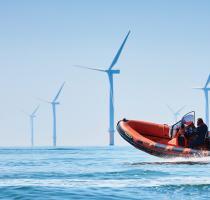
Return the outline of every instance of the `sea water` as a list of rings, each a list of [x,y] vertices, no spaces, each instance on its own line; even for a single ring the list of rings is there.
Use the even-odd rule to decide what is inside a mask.
[[[210,158],[192,158],[188,159],[180,158],[166,159],[154,157],[140,151],[131,147],[73,147],[71,148],[58,148],[54,149],[48,148],[36,148],[32,149],[26,148],[10,148],[0,149],[0,199],[63,199],[145,199],[210,199]]]

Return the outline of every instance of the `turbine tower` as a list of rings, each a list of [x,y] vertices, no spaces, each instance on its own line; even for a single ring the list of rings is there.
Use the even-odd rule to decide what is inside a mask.
[[[195,88],[193,89],[198,89],[203,91],[204,92],[205,100],[205,120],[208,127],[209,127],[209,100],[208,93],[210,90],[209,84],[210,82],[210,73],[209,76],[206,82],[206,83],[203,88]]]
[[[178,117],[180,114],[180,113],[186,106],[181,107],[181,108],[176,111],[174,111],[168,104],[167,106],[170,111],[171,111],[174,116],[175,124],[177,121]]]
[[[113,69],[113,68],[117,62],[120,56],[125,44],[130,33],[130,31],[129,31],[126,36],[120,47],[115,56],[111,64],[106,70],[94,68],[86,67],[78,65],[74,66],[82,68],[106,73],[108,77],[110,89],[109,92],[109,131],[108,129],[110,138],[109,145],[114,145],[114,133],[115,131],[114,126],[115,128],[114,121],[114,96],[113,75],[118,74],[120,74],[120,70],[116,69]]]

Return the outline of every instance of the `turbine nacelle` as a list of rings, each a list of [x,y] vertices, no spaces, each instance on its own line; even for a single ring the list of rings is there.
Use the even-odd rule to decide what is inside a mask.
[[[120,74],[120,70],[104,70],[109,74]]]
[[[33,111],[34,112],[29,115],[31,119],[34,119],[36,116],[37,111],[38,111],[40,106],[37,106],[35,110]]]
[[[32,119],[36,118],[36,115],[30,115],[31,120]]]
[[[60,105],[60,102],[51,102],[52,105]]]
[[[210,74],[209,76],[204,86],[205,87],[196,87],[192,89],[194,89],[206,91],[210,91],[210,88],[208,86],[210,82]]]

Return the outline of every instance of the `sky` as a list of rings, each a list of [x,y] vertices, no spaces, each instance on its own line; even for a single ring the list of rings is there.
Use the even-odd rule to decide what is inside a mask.
[[[121,74],[115,76],[114,82],[115,100],[115,123],[123,118],[144,120],[159,123],[173,124],[174,119],[172,114],[166,105],[170,105],[175,111],[186,104],[183,114],[195,109],[198,117],[205,117],[204,106],[204,96],[202,91],[193,90],[192,87],[203,87],[210,72],[210,0],[158,0],[108,0],[104,1],[90,0],[30,0],[0,0],[0,85],[1,89],[0,120],[0,146],[30,146],[30,129],[29,118],[24,112],[31,113],[37,105],[41,105],[35,121],[35,146],[52,146],[52,113],[51,106],[38,100],[38,98],[52,100],[62,83],[66,80],[66,84],[59,99],[60,103],[57,109],[57,135],[58,146],[95,146],[108,145],[109,99],[109,86],[106,74],[74,68],[75,64],[96,67],[103,69],[108,68],[119,47],[128,31],[132,30],[117,64],[113,69],[121,69]],[[125,141],[115,131],[116,145],[126,145]]]

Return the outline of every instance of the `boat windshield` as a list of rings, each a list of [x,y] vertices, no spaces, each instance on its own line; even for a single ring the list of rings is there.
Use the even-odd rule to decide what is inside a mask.
[[[173,125],[171,126],[171,130],[170,134],[172,139],[177,132],[177,129],[178,131],[183,123],[185,126],[188,126],[193,123],[194,125],[195,123],[195,112],[193,111],[191,112],[190,112],[183,116],[182,119]]]
[[[193,111],[191,112],[190,112],[183,116],[182,120],[181,120],[183,124],[188,126],[189,125],[193,123],[194,125],[195,123],[195,112]]]

